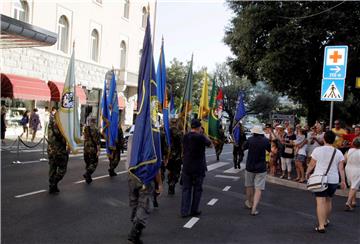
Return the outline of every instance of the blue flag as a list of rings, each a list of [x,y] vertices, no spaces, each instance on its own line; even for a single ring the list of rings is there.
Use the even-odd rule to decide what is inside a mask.
[[[157,92],[157,96],[160,104],[162,108],[163,106],[164,100],[164,96],[166,84],[166,67],[165,63],[164,46],[164,41],[162,38],[162,42],[159,60],[157,70],[156,76]]]
[[[110,82],[108,100],[109,111],[111,112],[110,117],[110,129],[109,148],[113,150],[117,149],[116,148],[116,144],[118,139],[118,128],[119,114],[118,97],[116,85],[116,83],[114,71],[112,71],[112,77]]]
[[[109,145],[110,135],[110,127],[109,114],[109,109],[107,95],[107,85],[106,78],[104,82],[104,87],[102,101],[102,134],[106,142],[106,144],[107,154],[110,155]]]
[[[138,84],[138,111],[135,123],[135,128],[133,136],[131,156],[129,167],[129,173],[137,178],[142,184],[147,185],[154,179],[161,165],[161,159],[160,136],[157,117],[158,101],[156,94],[155,71],[151,39],[150,21],[148,15],[147,24],[143,45],[143,51],[140,64]]]
[[[164,41],[162,38],[162,44],[161,49],[158,66],[157,69],[156,81],[157,87],[157,96],[162,109],[163,115],[164,128],[165,132],[167,145],[170,146],[170,133],[169,118],[168,101],[167,97],[166,80],[167,77],[166,74],[165,56],[164,51]]]
[[[239,145],[241,137],[240,122],[240,121],[246,114],[245,106],[244,104],[243,97],[244,95],[242,91],[240,91],[238,96],[236,112],[234,119],[235,120],[235,124],[233,130],[233,135],[235,144]]]
[[[245,106],[244,103],[243,99],[244,99],[243,97],[244,95],[242,91],[240,91],[238,96],[236,112],[235,116],[235,120],[238,121],[242,119],[246,114]]]

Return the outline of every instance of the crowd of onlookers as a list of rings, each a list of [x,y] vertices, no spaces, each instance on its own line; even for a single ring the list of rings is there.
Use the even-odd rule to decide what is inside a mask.
[[[293,165],[295,165],[296,177],[294,180],[300,182],[305,182],[305,171],[307,166],[310,161],[313,150],[318,147],[324,145],[324,133],[330,129],[317,121],[312,127],[306,126],[296,125],[295,128],[287,121],[282,124],[278,123],[274,123],[274,125],[268,124],[265,127],[265,135],[271,142],[271,152],[267,154],[268,169],[271,176],[279,175],[282,178],[293,179],[292,173],[293,169]],[[340,121],[336,120],[334,123],[335,127],[331,130],[337,135],[333,146],[338,149],[345,155],[349,149],[353,147],[353,142],[356,137],[360,137],[360,124],[354,125],[350,128],[342,128]]]

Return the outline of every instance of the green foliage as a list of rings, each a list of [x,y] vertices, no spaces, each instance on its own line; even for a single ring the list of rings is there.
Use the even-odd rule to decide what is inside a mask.
[[[360,2],[334,2],[330,1],[316,2],[264,1],[254,2],[232,1],[228,0],[228,4],[235,14],[230,25],[226,30],[225,43],[229,45],[236,58],[229,60],[233,71],[240,76],[247,76],[254,85],[259,80],[265,80],[274,90],[287,95],[296,102],[300,102],[306,108],[310,124],[316,119],[328,118],[328,103],[320,101],[320,94],[324,49],[325,45],[349,45],[349,51],[345,98],[345,102],[335,104],[335,117],[345,119],[351,122],[358,122],[360,118],[360,90],[355,89],[355,77],[360,76]]]

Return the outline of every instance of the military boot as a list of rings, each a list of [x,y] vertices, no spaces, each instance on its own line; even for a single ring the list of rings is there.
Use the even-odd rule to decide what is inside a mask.
[[[142,230],[145,226],[139,223],[134,223],[134,224],[129,234],[128,238],[128,242],[134,244],[141,244],[144,242],[140,239],[141,233],[142,235]]]
[[[50,184],[49,187],[49,194],[56,194],[60,191],[59,190],[56,185],[57,184]]]
[[[82,176],[84,177],[87,184],[90,184],[92,181],[91,175],[87,172]]]
[[[117,173],[113,170],[115,169],[109,169],[108,172],[109,172],[109,176],[112,177],[117,176]]]

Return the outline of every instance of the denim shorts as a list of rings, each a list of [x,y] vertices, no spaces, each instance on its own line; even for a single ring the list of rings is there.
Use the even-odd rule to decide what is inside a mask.
[[[306,156],[301,154],[297,154],[295,158],[296,161],[299,161],[303,163],[306,163]]]
[[[331,197],[329,198],[333,197],[333,196],[337,189],[338,185],[339,184],[328,184],[328,188],[325,191],[321,192],[316,192],[313,194],[317,197]]]

